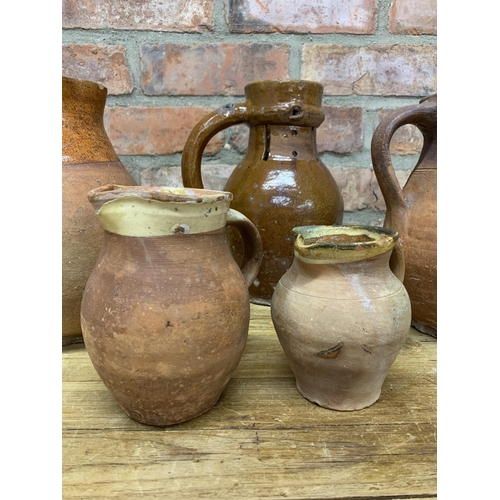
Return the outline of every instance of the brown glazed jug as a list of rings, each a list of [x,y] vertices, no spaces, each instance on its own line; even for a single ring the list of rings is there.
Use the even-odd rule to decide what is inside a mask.
[[[286,81],[261,81],[248,84],[245,88],[245,103],[225,106],[208,115],[197,124],[188,138],[182,154],[182,175],[184,186],[202,188],[201,163],[203,151],[211,137],[223,129],[239,123],[245,123],[251,128],[246,156],[236,167],[223,188],[233,193],[234,197],[231,206],[245,215],[255,224],[261,235],[264,251],[264,256],[260,272],[249,290],[251,302],[269,306],[274,289],[280,278],[291,265],[293,258],[293,247],[291,231],[294,226],[313,224],[341,224],[343,216],[343,198],[337,185],[326,166],[319,160],[316,145],[316,129],[324,121],[324,114],[321,108],[323,87],[320,83],[300,80]],[[229,235],[235,259],[239,262],[242,257],[242,251],[234,232]]]
[[[295,228],[295,257],[292,266],[280,280],[272,298],[271,315],[280,342],[296,379],[297,390],[308,400],[326,408],[345,411],[363,409],[379,400],[383,383],[404,342],[411,324],[411,310],[409,297],[401,281],[394,275],[389,266],[390,256],[398,237],[397,232],[386,228],[366,226],[311,226]]]
[[[391,266],[399,278],[403,281],[411,300],[412,310],[412,324],[419,331],[437,337],[437,93],[421,100],[418,104],[400,108],[388,114],[377,127],[372,138],[371,149],[373,168],[386,204],[387,210],[384,226],[397,230],[400,237],[391,261]],[[390,155],[390,142],[393,135],[400,127],[407,124],[413,124],[423,133],[424,143],[419,159],[406,184],[402,190],[396,177]],[[401,249],[404,255],[404,264],[401,256]]]
[[[103,117],[107,93],[106,88],[98,83],[84,80],[62,77],[62,341],[63,345],[74,343],[83,342],[80,323],[80,306],[86,282],[93,268],[102,245],[102,230],[88,201],[87,194],[90,189],[110,183],[129,185],[136,185],[135,181],[122,164],[114,150],[104,128]]]
[[[248,287],[257,274],[262,257],[262,245],[258,231],[246,217],[229,208],[232,195],[228,192],[148,186],[132,187],[110,185],[92,190],[88,196],[104,229],[102,250],[87,283],[82,302],[81,319],[86,349],[97,372],[125,413],[131,418],[145,424],[160,426],[176,424],[195,418],[213,407],[240,361],[248,334],[250,311]],[[240,231],[247,250],[247,256],[241,271],[231,255],[225,232],[226,225],[231,225]]]

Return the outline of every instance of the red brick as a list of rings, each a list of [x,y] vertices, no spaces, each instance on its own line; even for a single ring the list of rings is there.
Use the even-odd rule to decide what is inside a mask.
[[[189,134],[198,121],[213,110],[207,107],[116,107],[106,107],[104,119],[105,128],[118,155],[167,155],[177,153],[181,153]],[[223,134],[219,133],[210,141],[205,150],[205,154],[215,154],[221,150],[224,142]]]
[[[352,211],[368,209],[375,210],[385,210],[386,206],[373,170],[371,168],[353,167],[328,167],[331,173],[338,185],[342,193],[344,200],[344,211]],[[411,172],[410,170],[396,170],[395,174],[403,187]]]
[[[341,107],[323,106],[323,110],[325,114],[325,120],[317,130],[317,144],[318,152],[334,152],[340,154],[354,153],[363,149],[363,112],[362,108],[356,107]],[[238,125],[231,128],[231,136],[230,141],[235,150],[240,153],[245,153],[248,145],[249,129],[247,125]]]
[[[363,109],[359,107],[338,107],[324,106],[325,120],[319,127],[317,131],[317,142],[318,152],[322,152],[326,151],[341,154],[353,153],[362,150],[363,146]]]
[[[391,33],[400,34],[420,35],[424,34],[437,35],[437,0],[394,0],[390,8],[388,29]]]
[[[158,168],[148,168],[140,172],[140,185],[158,185],[174,187],[183,187],[181,170],[181,166],[166,166]],[[205,189],[223,190],[228,178],[234,169],[236,165],[202,165],[202,178]]]
[[[370,34],[375,32],[376,26],[377,5],[376,0],[345,0],[341,2],[333,2],[329,0],[269,0],[231,0],[229,4],[229,14],[228,19],[230,31],[242,33],[267,33],[271,32],[296,33],[339,33]]]
[[[288,79],[288,62],[289,50],[286,45],[256,44],[177,44],[141,45],[142,80],[143,90],[146,95],[243,95],[245,84],[255,81],[269,79]]]
[[[113,45],[63,45],[62,50],[62,74],[67,77],[76,78],[102,83],[107,89],[109,95],[130,94],[133,89],[132,77],[126,62],[125,53],[125,47]]]
[[[302,62],[302,78],[323,83],[325,95],[382,95],[421,96],[430,94],[436,91],[437,65],[437,58],[436,47],[431,45],[417,46],[389,45],[374,45],[366,47],[349,47],[340,45],[308,44],[303,47]]]
[[[390,153],[394,155],[415,155],[420,153],[423,145],[423,138],[422,134],[418,129],[418,128],[412,125],[402,125],[394,134],[391,140],[390,149]],[[379,121],[392,110],[380,110],[378,113]]]
[[[126,29],[160,31],[189,32],[204,32],[213,28],[212,20],[214,0],[167,0],[163,1],[153,0],[95,0],[63,0],[62,19],[62,28],[105,29]]]

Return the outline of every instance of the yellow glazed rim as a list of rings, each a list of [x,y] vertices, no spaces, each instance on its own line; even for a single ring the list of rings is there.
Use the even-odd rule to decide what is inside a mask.
[[[292,229],[295,238],[294,251],[295,255],[303,261],[311,263],[331,263],[354,262],[377,256],[392,250],[399,237],[397,231],[387,228],[372,226],[351,225],[329,226],[300,226]]]
[[[139,237],[146,237],[195,234],[217,230],[225,226],[230,203],[233,197],[232,193],[228,192],[180,187],[156,186],[125,186],[111,184],[91,190],[87,195],[95,210],[96,214],[106,231],[124,236]]]

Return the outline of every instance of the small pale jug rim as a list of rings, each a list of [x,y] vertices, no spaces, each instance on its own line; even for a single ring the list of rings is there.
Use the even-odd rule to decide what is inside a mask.
[[[320,225],[294,227],[292,231],[295,237],[294,250],[295,255],[305,261],[337,263],[358,261],[377,256],[393,249],[399,237],[398,232],[389,228],[364,225],[342,225],[336,226]]]

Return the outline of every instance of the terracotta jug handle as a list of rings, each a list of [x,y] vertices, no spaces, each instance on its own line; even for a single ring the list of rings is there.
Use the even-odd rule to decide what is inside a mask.
[[[183,183],[185,187],[199,188],[204,189],[201,173],[201,161],[204,150],[210,139],[217,133],[230,126],[249,121],[250,115],[246,104],[228,104],[209,114],[197,123],[197,124],[192,130],[183,149],[181,167]]]
[[[249,219],[239,212],[233,209],[229,209],[227,216],[227,225],[235,227],[241,235],[244,243],[244,258],[241,270],[247,288],[251,285],[257,276],[260,268],[263,257],[263,247],[261,237],[257,228]]]
[[[390,142],[395,132],[404,125],[411,124],[416,126],[423,132],[422,128],[436,111],[432,107],[414,105],[396,109],[383,118],[375,130],[371,143],[371,153],[373,169],[386,204],[386,220],[392,228],[397,229],[402,233],[408,222],[409,209],[404,199],[403,191],[396,176],[390,155]],[[396,276],[403,282],[404,276],[404,260],[401,240],[398,240],[391,258],[391,268]]]

